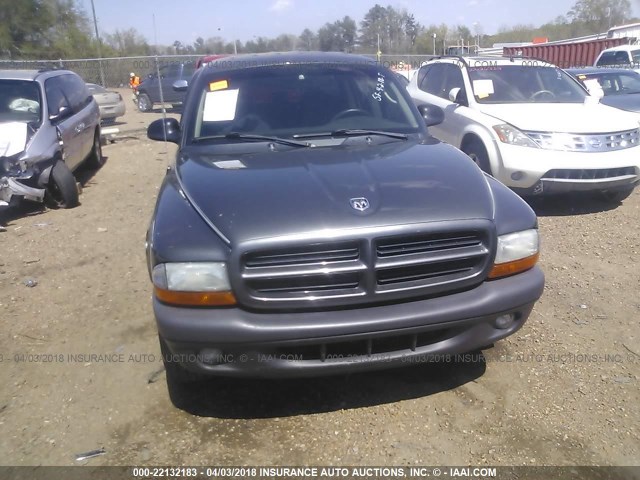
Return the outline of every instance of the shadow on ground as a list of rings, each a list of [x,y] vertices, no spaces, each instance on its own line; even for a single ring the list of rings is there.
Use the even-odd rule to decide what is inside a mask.
[[[466,361],[436,362],[410,367],[338,376],[314,378],[279,380],[214,378],[189,385],[171,396],[177,406],[191,414],[206,417],[247,419],[296,416],[379,405],[427,396],[456,388],[482,376],[486,370],[486,360],[480,351],[466,357]]]
[[[597,195],[579,192],[558,195],[554,195],[538,197],[528,197],[524,199],[533,209],[538,216],[565,216],[589,214],[613,210],[620,206],[620,202],[615,202],[607,201]]]

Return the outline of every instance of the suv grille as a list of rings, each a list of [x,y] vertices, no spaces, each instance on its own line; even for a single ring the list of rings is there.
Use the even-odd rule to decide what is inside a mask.
[[[567,133],[533,132],[529,131],[525,132],[531,139],[543,149],[584,152],[600,152],[620,150],[636,146],[640,144],[640,129],[635,129],[626,131],[603,134],[579,134]]]
[[[484,224],[482,228],[441,232],[420,231],[404,232],[399,228],[385,235],[332,241],[322,240],[300,245],[277,245],[256,249],[248,248],[238,259],[237,275],[232,277],[239,301],[246,306],[257,308],[310,308],[347,306],[440,295],[455,290],[470,288],[482,282],[489,267],[492,245],[489,225]]]
[[[543,179],[564,180],[588,180],[615,179],[626,177],[632,178],[637,176],[635,167],[621,167],[619,168],[597,169],[557,169],[551,170],[543,175]]]

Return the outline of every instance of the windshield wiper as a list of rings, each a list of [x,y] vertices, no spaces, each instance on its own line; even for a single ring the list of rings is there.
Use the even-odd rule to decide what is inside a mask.
[[[311,147],[312,145],[307,142],[301,142],[273,136],[267,136],[251,134],[247,134],[236,132],[232,132],[224,135],[218,135],[199,137],[193,138],[193,143],[198,143],[210,140],[224,139],[233,140],[249,140],[271,142],[290,146],[301,147]]]
[[[333,137],[342,137],[371,135],[384,136],[392,138],[405,140],[409,138],[407,134],[375,130],[353,129],[340,129],[331,132],[317,133],[293,135],[293,138],[302,138]]]

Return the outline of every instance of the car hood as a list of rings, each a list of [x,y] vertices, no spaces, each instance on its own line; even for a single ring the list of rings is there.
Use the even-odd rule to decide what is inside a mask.
[[[410,140],[374,146],[302,148],[279,152],[266,152],[240,155],[207,155],[186,148],[178,158],[176,169],[185,193],[198,210],[233,244],[255,239],[349,228],[362,228],[437,221],[468,219],[493,219],[493,197],[485,177],[467,156],[452,147],[432,140],[429,145]],[[365,197],[371,206],[361,213],[351,206],[351,199]]]
[[[482,112],[514,126],[521,130],[530,131],[577,133],[587,133],[614,132],[638,128],[636,117],[605,105],[590,103],[547,103],[525,104],[519,103],[517,104],[505,104],[483,105],[479,108]]]
[[[640,93],[636,94],[631,94],[609,95],[604,97],[599,101],[603,104],[620,109],[636,113],[640,113]]]

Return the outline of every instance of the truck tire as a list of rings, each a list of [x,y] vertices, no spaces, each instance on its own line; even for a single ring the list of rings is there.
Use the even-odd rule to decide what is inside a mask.
[[[483,143],[479,140],[473,139],[465,145],[461,150],[466,154],[478,165],[480,169],[486,173],[491,174],[491,169],[488,155]]]
[[[57,208],[71,208],[76,207],[79,203],[79,195],[75,177],[64,161],[58,160],[52,168],[50,179],[46,189],[45,200],[50,207]]]
[[[194,383],[202,380],[203,377],[184,368],[176,361],[172,360],[172,355],[165,341],[159,335],[159,340],[162,358],[165,369],[167,387],[170,399],[175,408],[184,409],[186,404],[190,401],[190,386]]]
[[[148,112],[152,110],[153,106],[153,105],[148,95],[144,93],[140,93],[138,96],[137,101],[138,108],[140,112]]]

